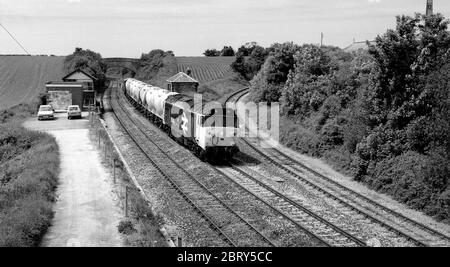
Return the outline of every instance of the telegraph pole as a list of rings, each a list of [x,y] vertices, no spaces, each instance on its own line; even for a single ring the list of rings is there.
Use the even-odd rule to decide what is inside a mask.
[[[430,16],[433,15],[433,0],[427,0],[426,15],[426,16]]]

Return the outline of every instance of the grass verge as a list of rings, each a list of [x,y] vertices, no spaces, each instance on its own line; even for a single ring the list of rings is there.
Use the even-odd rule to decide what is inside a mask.
[[[55,200],[55,191],[58,183],[59,163],[59,150],[55,139],[48,134],[31,131],[24,128],[20,125],[21,120],[33,113],[32,105],[21,105],[0,113],[0,232],[0,247],[27,247],[38,246],[43,236],[50,225],[53,217],[52,206]]]

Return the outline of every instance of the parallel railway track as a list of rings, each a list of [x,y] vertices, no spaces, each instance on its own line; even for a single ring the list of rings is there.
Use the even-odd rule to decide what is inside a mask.
[[[361,215],[365,218],[367,218],[392,232],[393,232],[403,237],[412,242],[418,246],[428,246],[427,244],[407,234],[402,231],[397,229],[392,226],[381,220],[376,218],[368,213],[352,205],[346,200],[324,189],[319,185],[316,184],[305,178],[305,177],[290,169],[283,164],[274,159],[265,153],[245,139],[241,139],[243,143],[262,157],[271,164],[277,167],[277,169],[281,170],[287,173],[291,176],[295,178],[305,186],[308,188],[317,192],[328,198],[338,202],[341,206],[340,207],[341,211],[345,211],[346,214],[352,215],[355,217]]]
[[[388,216],[390,216],[403,222],[411,225],[431,235],[437,237],[431,242],[438,244],[442,242],[450,246],[450,236],[449,236],[421,223],[414,220],[373,200],[351,189],[320,173],[310,168],[304,164],[286,154],[280,150],[276,148],[272,148],[270,154],[274,157],[278,159],[284,160],[293,163],[288,165],[296,171],[301,172],[304,170],[310,173],[328,183],[337,189],[340,193],[345,194],[346,198],[361,202],[366,203],[381,211]]]
[[[221,209],[215,212],[222,213],[227,212],[236,220],[246,226],[240,229],[242,234],[254,233],[259,241],[269,246],[275,246],[275,243],[266,237],[244,218],[222,201],[201,182],[184,169],[175,161],[144,131],[134,122],[132,117],[121,104],[117,95],[111,102],[117,119],[125,130],[149,159],[153,165],[196,210],[210,225],[211,229],[215,230],[225,243],[231,246],[240,246],[225,230],[224,226],[214,220],[214,210],[208,210],[208,206],[190,196],[198,194],[198,189],[207,195],[209,205],[214,201],[220,204]],[[319,173],[286,154],[277,148],[263,149],[254,144],[250,138],[243,138],[242,142],[245,146],[254,151],[265,160],[296,179],[302,184],[326,197],[338,202],[340,209],[344,210],[346,215],[361,216],[366,220],[379,225],[390,232],[399,236],[418,246],[429,246],[429,243],[415,237],[382,219],[377,216],[358,208],[350,202],[369,204],[386,215],[410,224],[430,234],[438,237],[433,244],[440,244],[439,241],[450,241],[449,237],[421,223],[417,222],[362,195],[324,175]],[[265,204],[276,213],[293,224],[299,229],[327,246],[366,246],[365,242],[359,237],[357,232],[353,232],[329,218],[326,219],[294,200],[287,197],[269,185],[257,179],[234,162],[231,166],[215,168],[218,173],[235,184],[247,193]],[[190,178],[186,184],[187,179],[177,180],[177,175],[167,174],[168,166],[164,166],[154,161],[145,149],[140,146],[140,142],[151,142],[156,149],[185,175]],[[338,193],[324,189],[320,184],[304,176],[304,170],[338,189]],[[236,103],[248,93],[248,88],[244,88],[228,96],[224,103]],[[190,190],[196,193],[190,194]]]
[[[215,231],[225,244],[235,247],[240,245],[239,240],[252,233],[251,238],[254,238],[254,244],[261,246],[276,246],[273,242],[266,237],[249,222],[221,200],[196,178],[182,168],[178,163],[174,161],[139,127],[135,123],[133,119],[123,107],[118,98],[117,92],[113,92],[111,99],[111,106],[118,122],[146,157],[152,165],[195,210],[198,214],[208,222],[210,228]],[[170,170],[175,173],[171,174],[167,171]],[[159,161],[154,159],[160,157]],[[218,220],[219,217],[223,219]]]
[[[423,224],[405,216],[404,215],[385,206],[355,191],[312,169],[274,147],[269,149],[262,149],[252,143],[251,139],[247,138],[242,138],[242,143],[268,162],[279,169],[284,171],[305,185],[314,190],[319,192],[324,196],[332,199],[340,203],[342,208],[349,209],[355,213],[359,214],[373,222],[403,237],[417,245],[422,246],[450,244],[450,237]],[[404,231],[354,206],[348,200],[355,202],[365,203],[370,205],[392,219],[399,220],[434,236],[434,239],[425,241],[412,236]],[[320,184],[304,177],[303,171],[307,171],[314,176],[333,186],[342,194],[344,194],[344,198],[322,188]],[[229,97],[227,101],[233,101],[236,103],[248,93],[245,89],[237,92]],[[291,164],[285,164],[287,160]]]
[[[309,236],[314,240],[317,240],[320,245],[326,246],[330,246],[338,244],[336,236],[334,236],[335,241],[334,243],[328,242],[321,238],[322,237],[311,232],[307,229],[301,225],[294,219],[287,215],[283,211],[276,207],[272,206],[261,198],[255,195],[247,189],[241,186],[220,171],[212,172],[217,174],[218,173],[228,179],[224,179],[232,186],[237,184],[240,192],[256,198],[257,202],[262,202],[268,206],[277,216],[282,217],[286,221],[287,221],[302,232]],[[143,132],[144,135],[146,135],[148,139],[158,139],[158,134],[166,134],[164,133],[160,133],[152,132],[150,137],[147,133]],[[191,175],[186,171],[184,170],[182,166],[178,165],[170,156],[166,154],[166,156],[178,166],[187,175]],[[164,152],[167,147],[161,147],[153,141],[152,141],[159,151]],[[270,245],[275,246],[275,243],[265,237],[261,234],[264,238]],[[165,146],[169,145],[162,140],[159,143]],[[133,120],[130,114],[126,115],[132,122]],[[344,243],[349,245],[349,241],[344,242],[343,243],[341,239],[341,245]],[[365,245],[361,242],[356,244],[358,246]],[[255,227],[251,226],[253,231],[258,231]],[[206,190],[208,190],[207,185],[202,185]],[[121,102],[117,100],[119,106]],[[125,112],[127,111],[123,108],[121,109]],[[212,165],[210,169],[214,169]],[[245,209],[245,205],[240,205],[244,207]],[[355,243],[351,244],[355,246]],[[143,125],[141,129],[142,132]],[[131,99],[127,99],[131,101]],[[218,177],[214,177],[215,179]]]
[[[276,190],[258,180],[246,172],[235,166],[231,165],[227,168],[217,168],[218,172],[232,181],[270,207],[287,218],[298,227],[308,232],[312,235],[318,236],[325,243],[331,246],[354,247],[366,246],[366,243],[355,235],[341,228],[335,224],[327,220],[295,201],[285,196]]]
[[[273,200],[277,200],[277,203],[272,203],[272,201],[267,201],[260,195],[262,187],[259,189],[259,193],[255,193],[255,191],[243,185],[221,170],[217,168],[217,172],[231,182],[239,187],[241,191],[256,198],[260,202],[266,204],[273,212],[287,221],[303,232],[322,243],[322,245],[329,246],[365,246],[364,242],[336,226],[326,221],[299,204],[291,201],[277,192],[268,190],[266,191],[271,193],[278,198],[272,199]],[[134,121],[129,114],[116,114],[116,116],[126,116],[130,121]],[[158,147],[160,146],[152,141],[159,151],[164,153],[164,148]],[[286,206],[296,209],[296,212],[292,213]],[[121,105],[117,99],[117,104],[113,100],[113,105]],[[180,169],[184,169],[175,162],[174,162]],[[156,134],[152,134],[152,138],[155,139]],[[251,227],[253,231],[257,231],[255,227]],[[275,244],[265,238],[272,245],[276,245]],[[208,190],[205,185],[201,186],[206,190]],[[188,199],[188,201],[194,204],[194,201]],[[122,111],[126,113],[126,111],[122,106]],[[150,138],[144,131],[143,134]],[[184,171],[187,175],[191,175],[188,172]],[[180,188],[179,192],[183,193]],[[118,109],[116,106],[114,110]],[[169,158],[171,156],[165,155]]]
[[[287,197],[273,188],[260,181],[241,169],[235,164],[230,163],[231,172],[225,169],[217,168],[220,173],[237,184],[245,190],[249,191],[253,195],[258,198],[269,206],[281,213],[299,227],[300,227],[313,234],[318,236],[328,244],[332,246],[366,246],[366,243],[361,239],[357,237],[356,233],[351,233],[343,229],[336,224],[324,218],[295,201]],[[244,88],[233,93],[226,98],[225,103],[235,103],[248,92],[248,88]]]

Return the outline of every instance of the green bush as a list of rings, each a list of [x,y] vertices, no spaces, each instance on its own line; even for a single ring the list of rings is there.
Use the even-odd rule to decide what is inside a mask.
[[[342,146],[344,142],[344,126],[347,122],[346,118],[342,117],[338,117],[328,121],[322,128],[320,133],[321,141],[326,147],[330,149],[334,148],[338,146]]]
[[[340,148],[327,150],[323,152],[323,158],[339,171],[340,171],[347,175],[351,175],[351,171],[353,158],[353,155],[348,151],[344,148],[342,147]]]
[[[122,234],[129,235],[137,231],[136,230],[134,227],[133,223],[129,220],[124,220],[126,221],[121,221],[118,226],[118,232]]]
[[[322,154],[321,148],[320,139],[314,132],[309,130],[298,124],[288,119],[283,118],[283,125],[280,129],[280,141],[284,144],[303,153],[313,156],[321,156]]]
[[[413,151],[409,151],[399,156],[385,159],[376,164],[375,168],[364,179],[373,188],[382,192],[392,195],[398,200],[405,203],[415,209],[423,210],[430,215],[436,216],[440,219],[448,219],[449,211],[449,196],[448,192],[450,188],[447,174],[450,172],[450,162],[442,156],[436,154],[432,155],[424,155]]]
[[[0,111],[0,124],[4,124],[10,122],[14,120],[19,121],[36,113],[40,102],[36,101],[35,103],[21,104],[6,110]]]
[[[41,238],[49,226],[53,215],[52,204],[55,200],[55,190],[58,182],[59,164],[59,153],[55,139],[47,134],[32,132],[14,124],[0,125],[0,222],[0,247],[11,246],[29,247],[39,245]]]

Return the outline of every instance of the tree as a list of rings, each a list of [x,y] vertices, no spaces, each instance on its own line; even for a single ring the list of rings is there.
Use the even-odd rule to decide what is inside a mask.
[[[104,88],[106,80],[106,74],[107,66],[103,62],[102,56],[98,53],[94,52],[90,50],[84,50],[81,48],[76,48],[73,54],[65,57],[64,64],[64,70],[68,73],[80,69],[88,72],[98,79],[95,83],[96,90],[102,91]]]
[[[164,57],[169,56],[173,56],[173,52],[172,51],[168,51],[166,52],[160,49],[154,49],[148,53],[144,53],[142,54],[140,59],[141,63],[141,67],[144,67],[152,69],[158,69],[162,67],[163,65],[163,61]]]
[[[250,55],[256,46],[258,46],[259,45],[255,42],[249,42],[244,45],[243,45],[238,49],[237,54],[239,53],[240,54],[245,57],[250,56]]]
[[[374,70],[371,75],[369,89],[365,99],[369,123],[372,133],[363,140],[356,151],[357,156],[355,173],[359,179],[368,173],[371,162],[376,162],[388,157],[398,156],[404,151],[410,149],[423,153],[429,145],[433,130],[426,125],[433,119],[437,107],[441,107],[446,98],[435,98],[440,91],[435,89],[431,89],[429,76],[442,68],[449,61],[450,35],[447,30],[449,22],[440,15],[426,16],[418,14],[414,17],[402,16],[397,17],[397,26],[395,30],[388,30],[386,34],[377,37],[375,45],[371,46],[369,52],[374,58]],[[440,73],[440,79],[448,79],[445,74]],[[441,85],[439,90],[445,90]],[[432,127],[441,127],[437,124]]]
[[[144,53],[142,54],[140,59],[142,62],[142,63],[154,61],[156,58],[156,60],[165,56],[166,54],[167,53],[160,49],[154,49],[148,53]]]
[[[165,64],[169,65],[168,61],[169,62],[175,60],[173,51],[166,51],[159,49],[154,49],[148,53],[144,53],[141,55],[139,72],[136,74],[136,78],[146,81],[153,79],[157,75],[161,68],[163,68]]]
[[[221,55],[221,52],[215,49],[207,49],[203,54],[207,57],[217,57]]]
[[[220,55],[223,56],[227,57],[234,56],[235,56],[235,52],[233,48],[230,46],[223,46],[225,47],[221,50]]]
[[[250,92],[253,101],[259,102],[263,101],[272,102],[278,102],[281,96],[281,92],[285,82],[287,81],[289,72],[294,69],[295,63],[294,54],[301,49],[300,47],[291,42],[282,44],[274,44],[267,50],[271,51],[264,64],[256,77],[251,81]]]
[[[256,74],[258,73],[265,61],[268,55],[268,53],[265,48],[260,46],[255,42],[251,42],[253,43],[248,43],[243,46],[241,46],[236,54],[236,59],[231,65],[234,70],[240,74],[245,78],[249,80],[253,79]]]

